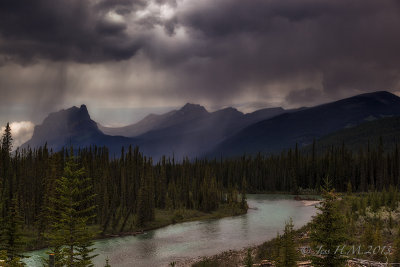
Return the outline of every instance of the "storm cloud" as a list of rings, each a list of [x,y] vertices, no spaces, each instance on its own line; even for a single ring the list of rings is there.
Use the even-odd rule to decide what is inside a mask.
[[[148,107],[177,106],[189,101],[211,106],[241,105],[241,103],[262,102],[269,106],[295,106],[316,104],[364,92],[384,90],[400,93],[400,1],[352,0],[254,0],[250,1],[236,0],[150,0],[98,0],[2,0],[0,4],[0,92],[2,105],[23,105],[35,107],[44,113],[66,105],[86,103],[90,107]]]

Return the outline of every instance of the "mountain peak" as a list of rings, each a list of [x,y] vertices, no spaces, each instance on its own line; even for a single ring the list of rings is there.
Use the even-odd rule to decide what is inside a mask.
[[[224,108],[214,112],[214,114],[224,115],[239,116],[243,115],[243,113],[239,111],[235,108],[231,107],[226,107],[228,108]]]
[[[86,105],[82,104],[79,108],[77,106],[73,106],[67,109],[63,109],[59,111],[48,114],[50,115],[46,119],[45,117],[44,123],[51,121],[57,120],[78,121],[88,121],[92,120],[87,109]]]
[[[196,112],[197,113],[208,113],[206,109],[202,106],[198,104],[187,103],[178,111],[181,111],[185,113],[189,113],[188,112],[192,113]]]
[[[49,147],[52,147],[58,149],[65,145],[73,139],[84,136],[88,137],[88,136],[92,137],[100,135],[101,133],[96,123],[91,119],[86,106],[82,104],[80,107],[74,106],[70,108],[51,113],[45,118],[42,124],[35,126],[34,132],[31,140],[24,144],[23,147],[28,145],[35,147],[48,143]]]

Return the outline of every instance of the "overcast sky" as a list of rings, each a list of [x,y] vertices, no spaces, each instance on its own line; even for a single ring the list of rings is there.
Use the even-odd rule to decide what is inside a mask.
[[[163,112],[189,102],[204,104],[208,109],[232,105],[248,111],[256,108],[278,106],[288,107],[309,106],[365,92],[385,90],[400,94],[400,0],[148,0],[1,0],[0,5],[0,123],[25,121],[30,128],[29,122],[40,123],[48,112],[85,103],[94,119],[106,125],[116,125],[133,122],[150,112]]]

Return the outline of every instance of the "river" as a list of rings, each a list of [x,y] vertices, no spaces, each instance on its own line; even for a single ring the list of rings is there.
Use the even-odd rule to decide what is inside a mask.
[[[295,201],[291,196],[259,194],[255,195],[249,194],[248,199],[249,209],[247,214],[239,216],[210,220],[189,222],[172,225],[148,232],[142,235],[119,237],[95,241],[96,253],[100,255],[94,259],[95,266],[104,266],[105,258],[109,257],[110,265],[114,267],[131,267],[168,266],[169,262],[204,256],[210,256],[231,249],[240,249],[250,245],[256,245],[275,237],[278,231],[281,232],[284,227],[284,223],[291,217],[296,229],[306,224],[316,212],[316,208],[312,206],[306,206],[300,201]],[[46,255],[46,250],[40,250],[25,254],[31,257],[25,260],[28,266],[42,266],[41,257]]]

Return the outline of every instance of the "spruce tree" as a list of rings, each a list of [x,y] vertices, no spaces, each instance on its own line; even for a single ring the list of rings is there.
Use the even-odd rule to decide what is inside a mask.
[[[56,196],[50,199],[52,203],[51,214],[52,225],[50,233],[47,234],[51,248],[51,252],[55,254],[56,266],[94,266],[91,262],[93,255],[92,240],[95,236],[95,232],[89,230],[89,226],[94,216],[92,214],[96,207],[92,203],[95,196],[92,192],[91,179],[86,177],[86,172],[84,168],[80,168],[75,161],[72,149],[69,158],[64,169],[64,175],[56,180]]]
[[[400,263],[400,228],[399,226],[397,230],[397,234],[393,244],[394,252],[393,252],[391,261],[394,263]]]
[[[142,184],[139,191],[138,199],[137,203],[138,207],[137,206],[136,224],[137,226],[142,227],[144,226],[147,220],[147,189],[144,183],[144,181],[142,178]]]
[[[289,222],[286,222],[285,225],[284,233],[282,237],[280,251],[280,256],[278,260],[277,266],[282,267],[289,267],[296,266],[296,262],[298,258],[298,254],[295,247],[294,232],[293,228],[294,228],[293,222],[291,218],[290,218]]]
[[[248,249],[247,252],[246,256],[244,260],[244,265],[247,267],[252,267],[253,265],[253,258],[251,253],[251,249]]]
[[[22,253],[24,249],[23,232],[23,220],[19,213],[19,209],[16,196],[14,197],[10,205],[10,209],[6,218],[5,219],[2,242],[3,246],[0,249],[7,251],[8,258],[11,260],[15,258],[22,258]]]
[[[330,267],[345,266],[345,258],[337,251],[338,247],[342,246],[347,239],[344,219],[343,215],[339,212],[337,203],[338,197],[331,185],[330,181],[326,178],[324,188],[322,189],[323,193],[323,199],[318,208],[320,212],[314,217],[314,221],[312,225],[311,235],[310,235],[312,242],[312,247],[315,252],[320,251],[324,251],[323,255],[317,255],[311,258],[314,266]]]
[[[373,251],[372,255],[372,259],[376,261],[382,262],[386,261],[386,256],[381,250],[377,251],[375,248],[381,247],[383,243],[382,242],[382,235],[381,231],[378,226],[378,228],[375,231],[372,245],[374,249],[375,251]]]
[[[0,201],[1,209],[0,232],[0,250],[7,254],[6,261],[9,266],[21,266],[24,264],[20,260],[24,248],[23,235],[23,220],[20,214],[18,202],[18,196],[16,195],[14,186],[16,175],[11,168],[12,160],[11,162],[12,140],[13,140],[9,123],[7,123],[2,137],[1,146],[2,171],[0,175],[2,175]]]
[[[141,183],[138,196],[137,204],[137,208],[136,225],[140,227],[143,227],[147,221],[148,222],[154,220],[155,212],[155,204],[153,186],[153,178],[150,170],[146,170],[148,171],[143,173],[142,172]]]
[[[4,131],[2,139],[2,149],[4,152],[9,154],[12,150],[12,145],[13,137],[12,139],[11,129],[9,125],[9,123],[7,123],[7,124]]]
[[[282,239],[279,233],[278,231],[277,236],[276,236],[273,248],[273,253],[272,258],[279,264],[280,259],[281,257],[281,253]],[[269,258],[269,255],[267,255],[267,258]]]

